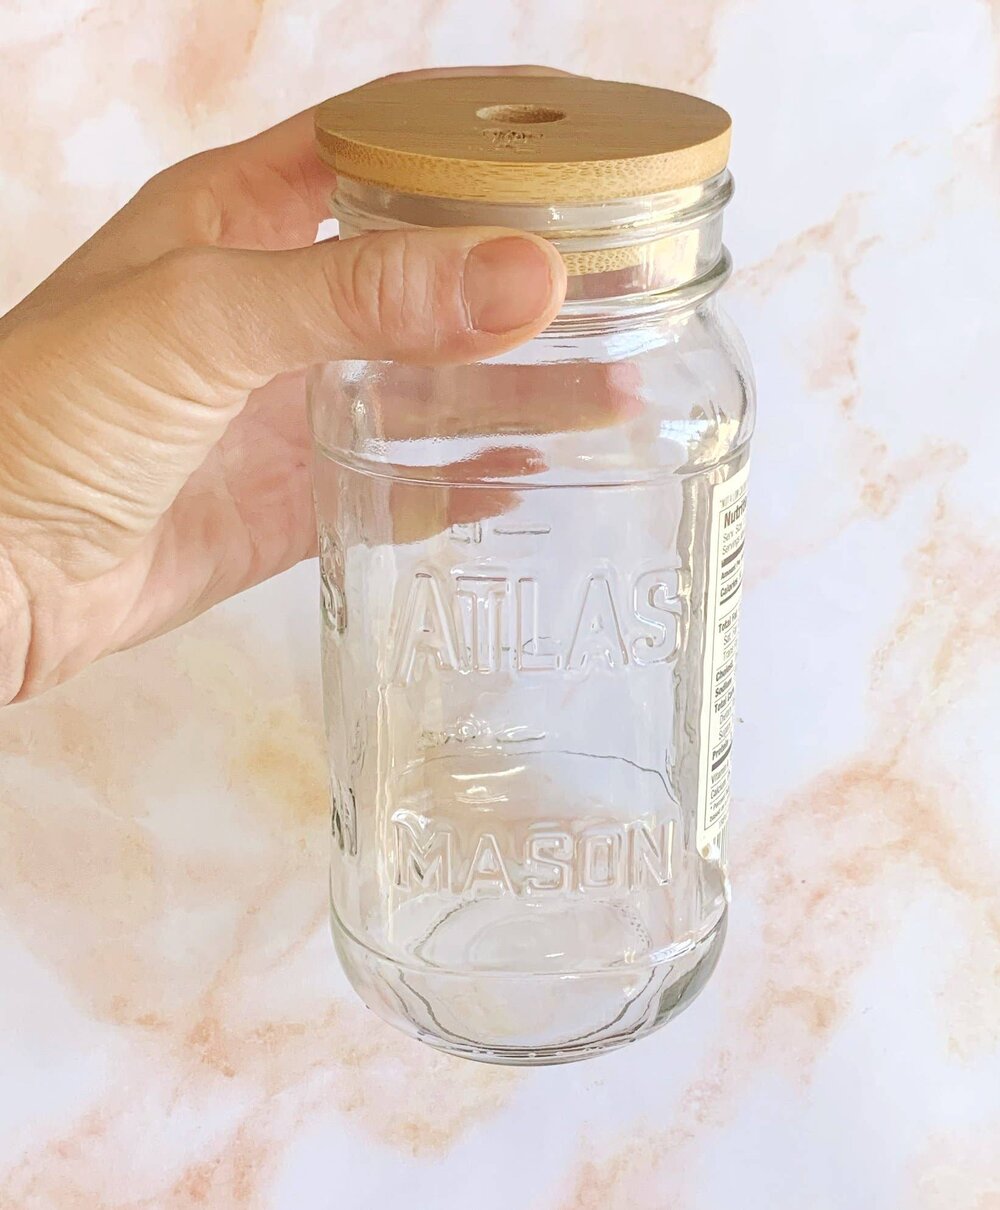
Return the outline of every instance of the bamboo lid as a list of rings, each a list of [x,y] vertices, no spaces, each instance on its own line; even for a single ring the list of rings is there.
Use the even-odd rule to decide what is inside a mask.
[[[596,202],[654,193],[704,182],[726,167],[732,122],[724,109],[686,94],[644,86],[572,76],[466,76],[376,81],[324,102],[317,111],[316,132],[320,156],[342,176],[412,194],[507,203]]]

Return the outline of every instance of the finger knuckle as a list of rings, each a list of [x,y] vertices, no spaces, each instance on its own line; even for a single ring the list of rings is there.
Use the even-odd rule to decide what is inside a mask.
[[[215,269],[218,261],[218,250],[207,246],[194,245],[173,249],[165,253],[150,264],[144,275],[149,286],[158,294],[172,303],[178,304],[202,291]]]
[[[416,235],[408,232],[390,232],[358,241],[346,266],[339,266],[333,280],[334,304],[344,323],[357,335],[377,333],[390,345],[409,344],[421,338],[433,325],[434,269]]]

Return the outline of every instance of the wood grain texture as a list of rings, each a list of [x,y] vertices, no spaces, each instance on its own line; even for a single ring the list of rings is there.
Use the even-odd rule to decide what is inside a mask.
[[[729,150],[731,121],[726,111],[706,101],[677,92],[631,84],[580,77],[475,77],[378,81],[329,100],[318,108],[316,126],[319,153],[339,174],[408,193],[460,199],[514,203],[595,202],[654,193],[705,181],[725,168]]]

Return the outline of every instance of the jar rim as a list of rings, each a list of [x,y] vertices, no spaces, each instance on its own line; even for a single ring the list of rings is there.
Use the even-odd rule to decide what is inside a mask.
[[[557,242],[565,250],[620,247],[646,243],[696,225],[723,209],[733,197],[735,188],[732,174],[725,168],[709,180],[685,187],[601,202],[558,203],[498,202],[492,199],[471,200],[416,194],[342,175],[330,197],[331,216],[361,230],[382,226],[394,228],[492,225],[527,231]]]

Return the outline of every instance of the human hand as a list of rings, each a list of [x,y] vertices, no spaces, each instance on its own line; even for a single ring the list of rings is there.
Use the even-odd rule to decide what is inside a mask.
[[[559,309],[566,283],[563,265],[551,246],[533,236],[486,228],[398,232],[313,244],[318,224],[327,214],[333,179],[313,151],[312,113],[304,113],[246,142],[197,155],[160,174],[0,324],[0,701],[18,700],[60,682],[95,659],[163,631],[314,553],[315,542],[302,371],[313,363],[346,358],[389,359],[427,364],[470,361],[499,354],[543,329]]]

